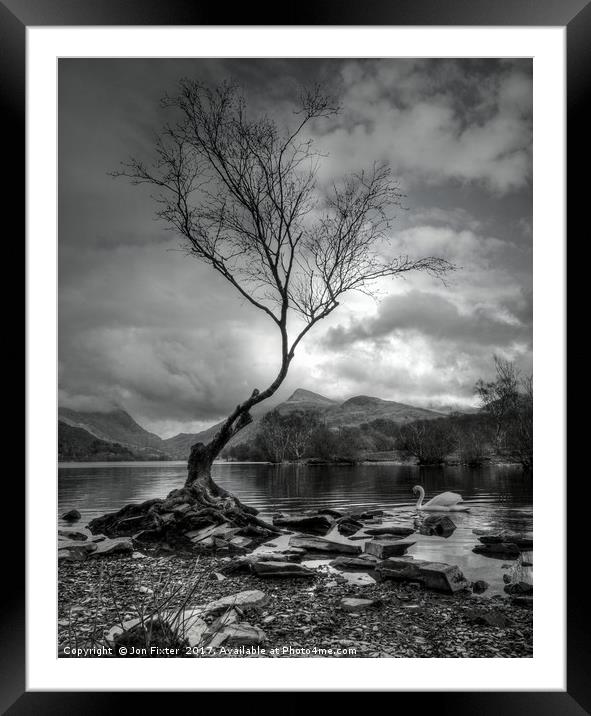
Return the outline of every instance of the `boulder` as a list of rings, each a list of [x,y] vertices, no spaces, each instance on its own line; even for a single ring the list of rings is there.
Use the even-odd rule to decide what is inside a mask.
[[[326,514],[296,514],[292,515],[281,515],[273,518],[273,525],[291,530],[304,532],[309,534],[326,535],[334,525],[335,521],[334,517]]]
[[[456,565],[418,560],[408,557],[396,558],[392,557],[382,562],[376,566],[376,572],[384,579],[393,579],[399,581],[408,581],[417,582],[427,589],[449,593],[454,593],[469,587],[469,583],[464,577],[461,571]]]
[[[367,535],[376,536],[384,535],[406,537],[415,532],[416,531],[412,528],[404,526],[392,525],[378,528],[368,528],[364,531]]]
[[[477,554],[481,554],[485,556],[492,557],[498,559],[516,559],[519,557],[521,550],[515,543],[489,543],[483,544],[475,545],[472,551]]]
[[[484,593],[488,589],[490,585],[486,581],[482,580],[476,580],[478,581],[472,582],[471,586],[473,593],[478,594]]]
[[[456,529],[455,523],[446,515],[428,515],[422,522],[419,527],[420,534],[431,536],[439,536],[447,538],[453,534]]]
[[[299,564],[295,564],[291,562],[287,562],[265,561],[257,560],[252,563],[252,570],[257,576],[264,577],[287,577],[312,578],[316,575],[314,571]]]
[[[62,519],[69,522],[74,522],[80,520],[81,516],[81,514],[78,510],[74,509],[72,509],[62,515]]]
[[[379,603],[374,600],[359,598],[351,598],[347,597],[340,600],[340,606],[344,611],[351,612],[360,612],[373,607]]]
[[[268,596],[263,592],[259,590],[248,590],[227,596],[209,603],[203,609],[204,613],[213,614],[218,614],[234,607],[244,611],[252,609],[258,609],[264,606],[268,601]]]
[[[373,555],[366,553],[364,553],[356,557],[346,556],[340,556],[330,562],[329,565],[334,568],[344,571],[359,571],[366,572],[374,570],[376,565],[381,561]]]
[[[337,553],[338,554],[361,554],[361,546],[329,540],[321,537],[314,537],[292,536],[289,541],[289,546],[294,547],[301,548],[309,552]]]
[[[533,584],[528,581],[518,581],[516,582],[512,582],[508,584],[504,587],[504,591],[508,594],[512,596],[519,596],[528,595],[528,596],[533,594]]]
[[[404,555],[409,548],[415,544],[415,542],[393,538],[391,539],[374,539],[365,543],[365,552],[380,559],[386,559],[390,557],[396,557]]]
[[[88,539],[88,535],[84,534],[84,533],[72,530],[58,530],[58,537],[68,540],[81,541],[85,541]]]

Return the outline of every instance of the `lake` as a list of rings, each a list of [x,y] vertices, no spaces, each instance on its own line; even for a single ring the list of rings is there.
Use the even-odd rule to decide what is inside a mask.
[[[505,528],[517,531],[532,531],[532,479],[515,466],[457,467],[422,467],[384,463],[349,466],[332,466],[274,465],[250,463],[216,463],[213,469],[213,477],[219,484],[259,510],[262,519],[270,519],[274,512],[290,512],[327,507],[346,509],[383,509],[396,513],[397,518],[412,521],[417,513],[411,489],[416,484],[421,484],[426,491],[425,501],[442,492],[449,490],[461,493],[471,512],[450,514],[457,527],[453,535],[447,538],[412,535],[416,543],[407,553],[418,558],[457,564],[469,580],[485,579],[491,585],[487,595],[502,593],[505,561],[474,554],[471,550],[477,541],[472,529],[477,528]],[[154,497],[165,497],[169,491],[182,485],[186,476],[186,462],[62,463],[58,468],[58,524],[65,526],[59,515],[75,507],[82,515],[81,526],[100,514],[116,510],[128,503],[138,503]]]

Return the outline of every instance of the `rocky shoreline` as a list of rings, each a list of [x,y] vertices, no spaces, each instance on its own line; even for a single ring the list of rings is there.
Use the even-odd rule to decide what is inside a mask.
[[[388,515],[366,514],[346,515],[327,511],[296,516],[278,515],[274,521],[283,533],[250,552],[237,542],[234,528],[221,525],[192,534],[192,550],[144,549],[129,538],[111,539],[82,530],[61,530],[58,590],[58,655],[65,657],[299,657],[531,657],[533,653],[531,565],[533,561],[531,536],[484,530],[478,537],[481,546],[496,559],[501,555],[512,562],[505,579],[507,596],[483,596],[488,586],[484,582],[470,583],[455,566],[418,560],[405,554],[415,532],[440,535],[451,528],[446,516],[431,515],[411,526],[388,522]]]

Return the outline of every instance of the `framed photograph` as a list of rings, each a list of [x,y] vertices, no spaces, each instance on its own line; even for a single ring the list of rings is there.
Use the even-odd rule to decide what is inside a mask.
[[[573,555],[584,523],[566,500],[566,147],[585,146],[580,102],[588,86],[590,10],[587,3],[489,4],[342,9],[335,3],[261,22],[258,10],[228,26],[214,13],[172,2],[160,7],[4,2],[0,9],[9,136],[26,136],[27,354],[26,591],[3,611],[2,705],[10,713],[105,710],[113,691],[399,691],[404,698],[438,699],[461,713],[583,713],[590,708],[588,647],[582,636],[583,604],[567,597],[566,541]],[[568,207],[572,224],[584,203],[571,182]],[[569,155],[569,173],[582,159],[576,150]],[[13,183],[15,207],[24,199]]]

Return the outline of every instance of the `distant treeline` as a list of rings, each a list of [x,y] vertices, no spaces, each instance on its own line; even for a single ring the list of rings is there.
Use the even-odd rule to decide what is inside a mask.
[[[481,404],[480,411],[470,414],[453,413],[445,417],[400,424],[388,419],[377,419],[354,427],[350,426],[331,429],[326,425],[320,412],[310,411],[282,414],[277,411],[268,412],[261,421],[255,440],[251,443],[231,446],[222,453],[224,458],[242,461],[269,461],[275,463],[291,461],[354,462],[366,459],[376,453],[391,453],[393,457],[411,459],[422,465],[454,462],[475,466],[492,460],[519,463],[529,470],[533,465],[532,452],[533,395],[531,378],[522,379],[512,363],[495,357],[496,379],[490,382],[479,381],[475,388]]]

